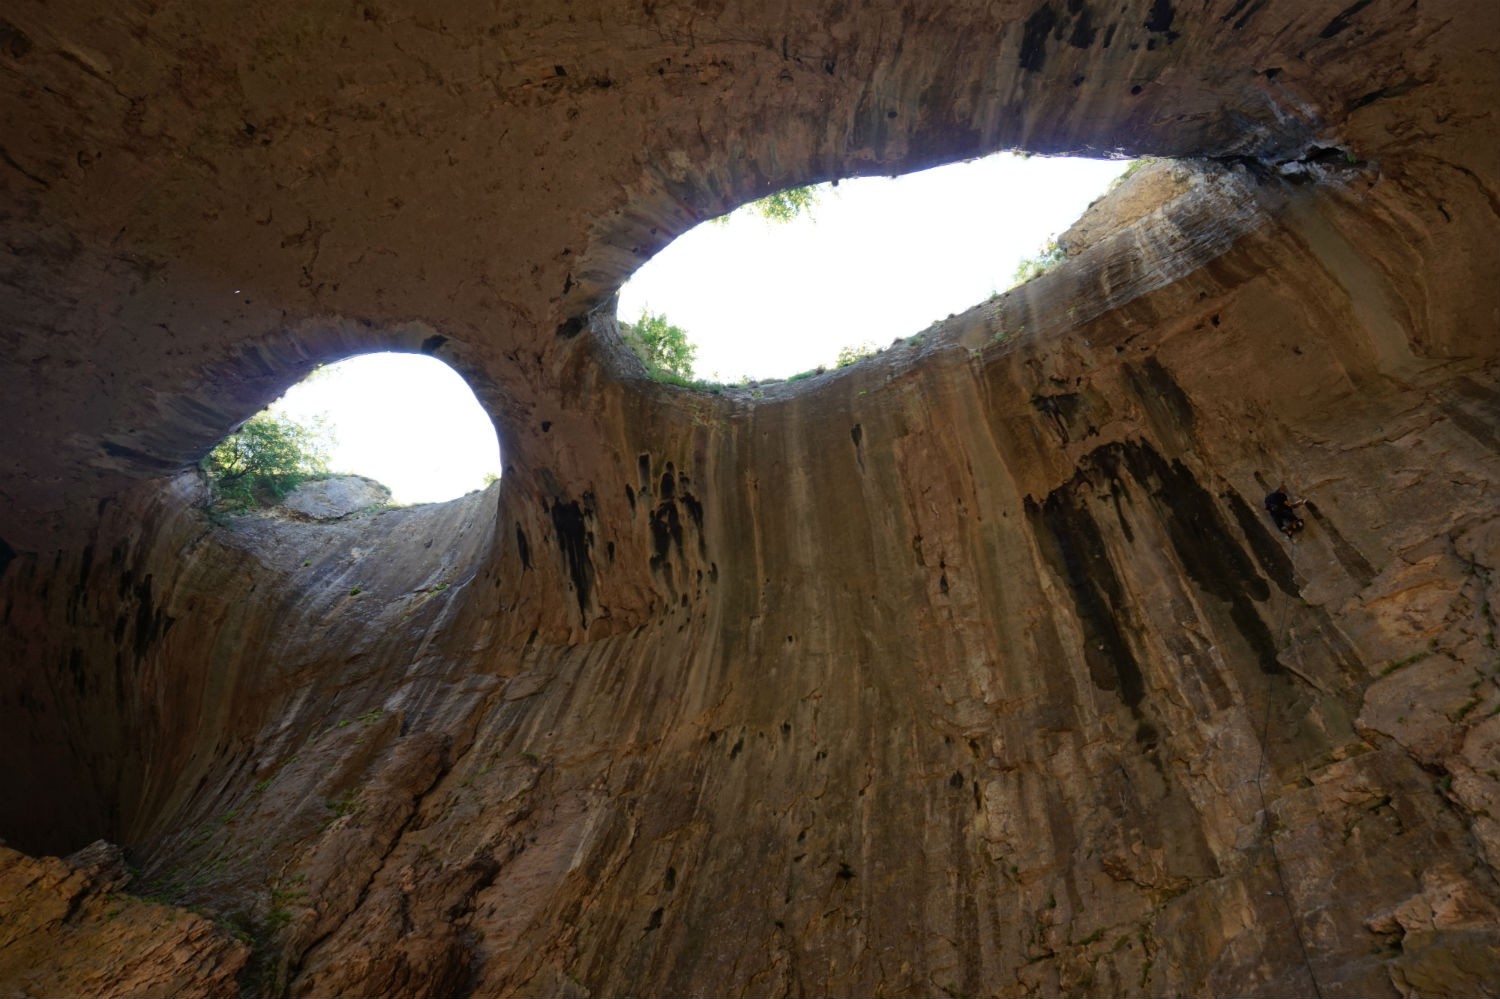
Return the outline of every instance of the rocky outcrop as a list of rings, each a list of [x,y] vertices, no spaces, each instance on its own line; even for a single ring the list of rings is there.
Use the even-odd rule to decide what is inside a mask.
[[[128,889],[178,907],[132,954],[173,953],[183,992],[239,965],[221,935],[184,940],[181,908],[201,909],[251,938],[238,983],[246,994],[1461,994],[1494,991],[1499,708],[1494,618],[1500,561],[1495,136],[1489,125],[1497,15],[1485,5],[1148,5],[1123,11],[1033,1],[880,8],[644,5],[640,10],[397,8],[310,14],[259,5],[226,33],[210,9],[112,9],[94,24],[36,12],[1,31],[12,120],[41,123],[7,138],[7,423],[0,579],[0,758],[0,834],[38,866],[104,836],[141,868]],[[913,168],[1015,144],[1041,152],[1092,149],[1175,156],[1094,207],[1060,268],[857,365],[790,384],[697,393],[647,381],[619,339],[609,297],[639,261],[698,219],[786,183]],[[208,516],[191,461],[312,364],[375,346],[433,352],[463,372],[496,418],[507,466],[502,482],[456,502],[327,523]],[[1310,499],[1305,533],[1285,541],[1258,508],[1281,480]],[[54,919],[26,939],[60,968],[101,953]],[[95,956],[98,992],[155,971]],[[63,987],[6,972],[14,991]]]
[[[250,948],[208,918],[128,894],[123,890],[130,880],[118,848],[99,841],[65,860],[28,857],[0,845],[0,980],[13,995],[213,996],[234,993],[235,977],[250,955]]]
[[[311,520],[336,520],[358,512],[376,510],[391,504],[391,491],[382,484],[365,476],[353,475],[336,475],[302,484],[287,495],[278,506],[295,516]]]

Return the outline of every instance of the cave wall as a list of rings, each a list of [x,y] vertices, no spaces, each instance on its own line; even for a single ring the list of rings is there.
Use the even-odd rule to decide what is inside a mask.
[[[82,948],[98,954],[119,879],[88,859],[45,861],[103,837],[125,846],[140,906],[193,907],[222,923],[146,922],[203,959],[160,970],[184,994],[237,978],[246,994],[1001,993],[1466,994],[1497,988],[1495,567],[1500,563],[1496,254],[1495,13],[1483,4],[1128,5],[1026,3],[781,9],[724,4],[483,11],[462,5],[305,12],[200,8],[26,9],[0,26],[7,137],[5,478],[1,753],[5,878],[88,904],[11,907],[0,980],[33,990],[64,989]],[[699,219],[787,183],[911,168],[1008,146],[1195,157],[1141,173],[1073,232],[1067,265],[856,366],[799,383],[699,394],[649,382],[619,343],[609,299],[635,265]],[[334,526],[206,517],[192,460],[316,362],[367,349],[426,350],[459,368],[497,419],[507,474],[484,494]],[[1281,479],[1311,497],[1308,531],[1291,545],[1273,532],[1258,502]],[[91,968],[100,992],[133,989],[141,968],[111,956]]]

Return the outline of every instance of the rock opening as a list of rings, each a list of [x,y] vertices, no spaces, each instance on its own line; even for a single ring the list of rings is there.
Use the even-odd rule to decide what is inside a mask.
[[[621,291],[618,317],[629,341],[639,348],[639,326],[644,316],[664,316],[697,347],[692,377],[709,382],[765,381],[849,364],[894,342],[927,331],[934,321],[995,298],[1023,279],[1021,264],[1031,257],[1035,273],[1063,259],[1055,241],[1135,162],[1018,156],[1002,153],[893,178],[859,178],[802,189],[806,201],[786,209],[772,197],[692,228],[642,266]]]
[[[374,353],[341,360],[319,369],[311,377],[290,389],[273,407],[274,413],[326,428],[329,471],[371,477],[390,488],[394,503],[405,504],[446,501],[483,487],[501,476],[501,459],[493,422],[461,375],[442,361],[420,354]]]

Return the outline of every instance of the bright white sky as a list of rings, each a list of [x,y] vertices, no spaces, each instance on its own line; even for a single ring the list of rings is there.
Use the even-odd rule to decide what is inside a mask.
[[[620,292],[619,318],[635,322],[646,307],[684,328],[698,347],[696,375],[719,381],[781,377],[835,362],[839,348],[868,342],[882,347],[1010,287],[1017,263],[1068,227],[1129,162],[997,155],[900,177],[845,180],[836,188],[823,187],[812,217],[776,225],[741,209],[725,225],[703,224],[680,237],[639,270]],[[500,457],[491,422],[461,377],[443,362],[423,355],[382,353],[359,356],[327,367],[292,389],[273,407],[304,423],[323,415],[334,429],[333,470],[367,475],[389,486],[397,503],[441,502],[481,487],[486,473],[500,474]]]
[[[371,477],[391,488],[394,502],[405,504],[444,501],[483,486],[485,473],[501,474],[500,455],[493,425],[464,379],[444,362],[422,354],[375,353],[358,356],[325,367],[287,392],[273,407],[303,424],[325,415],[335,438],[329,467],[336,472],[351,472]]]

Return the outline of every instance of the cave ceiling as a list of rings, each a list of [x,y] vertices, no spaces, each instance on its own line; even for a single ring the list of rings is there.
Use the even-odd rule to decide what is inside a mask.
[[[1500,674],[1494,613],[1500,605],[1500,129],[1500,6],[1486,0],[984,0],[937,2],[100,3],[18,1],[0,15],[0,682],[0,993],[198,995],[1025,994],[1474,995],[1500,991]],[[699,391],[652,381],[619,337],[615,292],[644,260],[701,221],[787,186],[913,170],[1001,150],[1155,158],[1064,233],[1065,263],[857,364],[795,382]],[[319,364],[378,349],[430,353],[458,370],[494,419],[506,468],[500,482],[455,501],[334,520],[215,512],[197,463],[214,444]],[[1296,537],[1278,534],[1261,502],[1283,480],[1305,504]]]

